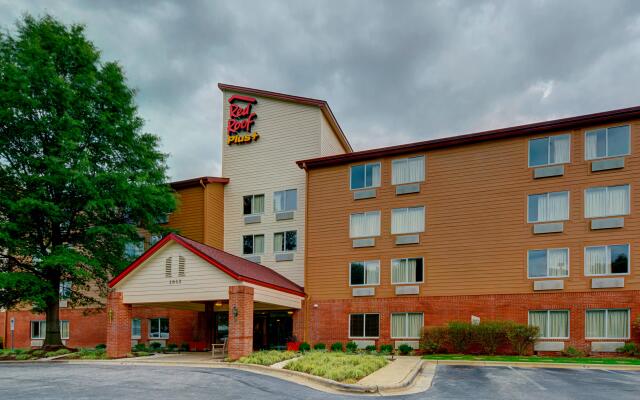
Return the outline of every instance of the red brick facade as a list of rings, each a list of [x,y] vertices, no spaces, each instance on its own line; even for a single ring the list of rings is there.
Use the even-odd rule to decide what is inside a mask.
[[[423,312],[425,326],[440,326],[452,321],[470,321],[472,314],[484,320],[508,320],[527,324],[529,310],[561,309],[570,311],[570,338],[564,341],[569,345],[589,351],[590,340],[585,340],[585,313],[587,309],[602,308],[630,308],[632,321],[640,312],[640,291],[606,291],[604,292],[586,292],[502,295],[412,297],[392,298],[336,300],[315,301],[309,298],[307,335],[306,340],[313,344],[319,342],[327,344],[337,341],[344,342],[348,340],[349,322],[349,313],[380,313],[380,337],[375,341],[377,345],[391,343],[390,326],[391,312]],[[640,341],[640,332],[632,328],[631,341]]]
[[[118,292],[111,292],[108,297],[107,310],[107,352],[108,356],[113,358],[124,357],[131,351],[131,330],[132,306],[128,304],[123,304],[123,294]]]
[[[253,342],[254,288],[246,286],[229,286],[229,325],[228,348],[228,357],[231,359],[236,359],[249,354],[253,351]]]

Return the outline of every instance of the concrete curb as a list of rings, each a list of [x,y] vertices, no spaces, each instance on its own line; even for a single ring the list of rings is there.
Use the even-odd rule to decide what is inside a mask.
[[[426,359],[422,362],[438,365],[478,366],[502,366],[518,368],[552,368],[575,369],[587,369],[610,370],[617,370],[640,371],[640,365],[603,364],[590,364],[568,363],[527,362],[484,361],[464,360],[432,360]]]

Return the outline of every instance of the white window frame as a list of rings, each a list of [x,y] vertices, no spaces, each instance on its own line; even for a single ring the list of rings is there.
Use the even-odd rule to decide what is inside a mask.
[[[73,282],[71,281],[61,281],[59,287],[59,296],[61,300],[69,299],[72,291]]]
[[[538,309],[534,310],[528,310],[528,325],[532,327],[531,320],[531,312],[547,312],[547,322],[546,320],[547,330],[551,329],[550,328],[550,316],[551,312],[567,312],[567,328],[568,336],[562,337],[540,336],[540,339],[565,339],[565,340],[570,338],[571,330],[571,314],[570,310],[566,309]],[[547,335],[550,332],[546,332]]]
[[[349,262],[348,266],[349,274],[349,286],[352,287],[380,286],[380,260],[368,260],[362,261],[356,260],[358,261],[353,261]],[[373,262],[377,263],[378,279],[377,283],[368,283],[366,282],[364,284],[352,284],[351,276],[352,274],[352,263],[363,263],[365,266],[365,281],[366,281],[366,263],[373,263]]]
[[[355,191],[371,189],[376,188],[381,186],[382,174],[382,169],[381,162],[373,162],[371,163],[357,164],[349,166],[349,185],[350,191]],[[380,173],[380,180],[377,184],[372,181],[372,186],[366,186],[366,185],[361,188],[356,188],[358,189],[353,188],[352,183],[352,170],[354,167],[363,166],[365,167],[365,184],[366,182],[366,165],[378,165]]]
[[[368,313],[357,312],[348,314],[348,338],[353,339],[362,339],[366,340],[375,339],[379,339],[380,331],[380,324],[381,320],[380,313]],[[351,336],[351,315],[364,315],[363,324],[363,333],[367,334],[366,333],[366,319],[368,315],[378,315],[378,336]]]
[[[403,235],[408,234],[421,233],[425,231],[426,223],[426,206],[415,206],[413,207],[409,207],[395,208],[391,210],[391,227],[390,227],[392,235]],[[403,212],[408,214],[410,209],[422,209],[422,229],[417,231],[397,232],[393,232],[393,220],[395,212]]]
[[[528,168],[540,168],[557,165],[570,164],[571,162],[571,154],[572,136],[569,132],[568,134],[548,135],[549,136],[533,137],[528,139],[527,153],[528,157]],[[531,165],[531,141],[534,140],[544,139],[548,139],[547,146],[547,152],[548,160],[550,160],[550,138],[555,137],[560,137],[563,136],[569,136],[569,160],[565,162],[553,163],[548,163],[535,166]]]
[[[416,156],[395,159],[392,160],[391,164],[392,174],[391,172],[392,185],[397,186],[395,185],[400,185],[424,182],[426,178],[426,157],[423,155]],[[422,178],[418,180],[409,182],[405,182],[401,183],[393,182],[393,178],[394,174],[393,172],[396,165],[402,163],[408,164],[410,159],[415,159],[418,158],[423,158],[423,163]]]
[[[157,333],[161,336],[157,337],[152,336],[152,321],[158,321],[158,328],[160,328],[159,319],[167,319],[170,327],[170,319],[167,317],[156,317],[154,318],[149,318],[148,321],[148,339],[153,339],[162,340],[169,339],[170,333],[167,333],[165,337],[161,335],[164,335],[160,332]]]
[[[264,253],[264,248],[266,247],[266,243],[265,236],[264,234],[257,233],[255,234],[250,234],[242,235],[241,242],[242,252],[243,256],[263,255]],[[244,253],[244,238],[248,236],[251,236],[253,241],[253,246],[254,252],[252,253]],[[259,253],[255,253],[255,236],[263,236],[263,252]]]
[[[252,194],[244,195],[243,198],[243,205],[242,203],[243,211],[243,216],[263,215],[264,213],[264,203],[266,203],[266,195],[263,193],[260,193],[256,194]],[[254,212],[254,198],[257,196],[263,196],[263,211],[258,213]],[[251,211],[253,211],[249,214],[244,214],[244,199],[247,197],[251,197]],[[274,205],[274,211],[275,209],[275,203]]]
[[[601,277],[612,276],[623,276],[630,275],[631,271],[631,248],[630,243],[621,243],[619,244],[599,245],[589,246],[585,246],[583,250],[584,270],[585,276],[592,276],[596,277],[603,276]],[[625,273],[611,273],[611,272],[603,274],[592,274],[588,273],[588,270],[586,253],[589,248],[605,247],[607,256],[608,263],[607,265],[608,271],[611,271],[611,256],[610,247],[613,246],[627,246],[628,251],[627,259],[628,257],[628,271]]]
[[[293,188],[289,189],[285,189],[276,191],[273,194],[273,210],[275,213],[279,213],[292,212],[297,211],[298,201],[298,192],[297,188]],[[295,191],[296,193],[296,199],[295,203],[294,208],[290,209],[280,210],[281,211],[276,210],[276,194],[279,193],[285,193],[284,197],[285,201],[285,209],[287,205],[286,200],[287,199],[286,192],[290,192],[291,191]],[[265,200],[266,202],[266,197]]]
[[[585,318],[584,322],[585,332],[585,340],[626,340],[630,339],[631,329],[631,312],[630,308],[608,308],[610,309],[602,308],[597,308],[593,309],[589,309],[585,310]],[[618,338],[618,337],[613,338],[608,336],[608,328],[609,330],[608,321],[608,311],[627,311],[628,316],[627,321],[627,336]],[[605,337],[588,337],[587,334],[588,329],[587,324],[587,313],[590,311],[605,311]]]
[[[33,320],[31,321],[30,322],[30,338],[33,340],[44,340],[46,337],[46,320]],[[37,323],[39,326],[40,335],[38,337],[34,337],[34,323]]]
[[[527,250],[527,275],[528,279],[536,279],[559,278],[566,278],[570,276],[570,249],[565,247],[566,248],[553,248],[531,249]],[[549,276],[549,250],[567,250],[567,274],[563,276]],[[546,251],[547,265],[547,272],[546,276],[536,277],[532,277],[530,274],[530,270],[529,266],[530,262],[529,253],[532,251]],[[544,311],[543,309],[539,311]]]
[[[274,232],[273,236],[274,238],[273,242],[274,248],[274,254],[293,253],[297,251],[298,247],[298,239],[297,230],[288,230],[290,231],[286,231]],[[286,250],[286,234],[290,232],[295,232],[296,238],[296,249],[294,250]],[[275,235],[277,235],[278,234],[283,234],[283,248],[282,250],[278,249],[275,249]]]
[[[584,189],[584,218],[589,219],[606,218],[618,216],[625,216],[631,214],[632,201],[631,203],[631,184],[620,184],[622,185],[617,185],[601,186],[591,187]],[[591,217],[587,217],[587,192],[590,190],[601,189],[604,188],[606,193],[607,203],[607,214],[602,216]],[[623,214],[609,214],[608,191],[610,187],[620,187],[623,186],[628,186],[627,195],[628,195],[627,199],[628,209],[627,213]]]
[[[570,191],[566,190],[565,191],[551,192],[539,193],[535,193],[526,195],[526,202],[527,206],[526,209],[526,213],[527,223],[531,223],[535,224],[540,223],[549,223],[563,221],[569,221],[571,214],[571,204]],[[546,195],[548,201],[549,194],[554,194],[557,193],[567,193],[567,217],[563,219],[554,220],[536,221],[531,221],[529,218],[530,196]]]
[[[405,331],[408,333],[409,328],[408,323],[409,319],[408,318],[408,314],[422,314],[422,327],[424,327],[424,312],[392,312],[389,319],[390,325],[390,334],[391,339],[420,339],[420,332],[417,337],[409,336],[393,336],[393,315],[406,315],[405,324]]]
[[[70,322],[67,320],[60,320],[60,331],[61,339],[64,340],[68,340],[70,336]],[[64,336],[63,335],[63,331],[62,327],[63,323],[66,323],[67,325],[67,333],[66,337]]]
[[[142,322],[140,318],[132,318],[131,323],[131,338],[134,339],[141,339],[142,335]],[[134,325],[134,321],[138,321],[139,328],[139,332],[141,332],[137,335],[134,335],[133,330]]]
[[[624,125],[611,126],[585,131],[583,139],[584,139],[584,157],[586,161],[605,159],[611,158],[622,157],[626,156],[631,155],[631,139],[633,134],[631,129],[631,125],[627,124],[622,124]],[[608,139],[609,129],[624,127],[625,126],[629,126],[629,134],[628,151],[627,153],[613,156],[608,155],[609,150],[608,145],[609,147]],[[606,131],[605,151],[606,155],[604,157],[600,157],[588,158],[587,151],[587,137],[589,133],[598,131],[603,129],[607,130]]]
[[[365,238],[376,237],[380,236],[381,232],[381,213],[380,209],[375,211],[357,212],[353,212],[350,214],[349,233],[349,237],[352,239]],[[354,215],[360,215],[358,214],[363,214],[367,215],[372,214],[377,214],[378,216],[378,224],[377,233],[373,234],[374,235],[358,236],[351,236],[351,230],[352,220]]]
[[[391,284],[394,285],[418,284],[424,283],[425,281],[425,274],[424,267],[425,269],[424,257],[403,257],[401,258],[397,258],[391,259],[390,265],[391,277],[390,275]],[[408,260],[410,259],[420,259],[422,260],[421,265],[422,263],[422,279],[421,281],[399,282],[393,282],[393,262],[399,260]]]

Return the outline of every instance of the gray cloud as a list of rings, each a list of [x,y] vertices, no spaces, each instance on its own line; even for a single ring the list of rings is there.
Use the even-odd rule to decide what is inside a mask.
[[[636,0],[599,2],[593,1],[327,1],[323,2],[275,1],[210,2],[206,1],[114,1],[104,2],[74,1],[0,1],[0,26],[11,27],[24,11],[38,15],[47,12],[67,22],[86,23],[88,36],[101,49],[105,60],[118,60],[124,67],[131,85],[137,88],[140,112],[146,121],[146,129],[161,136],[163,149],[170,154],[170,172],[173,179],[220,174],[221,128],[221,96],[215,84],[225,82],[328,100],[356,150],[395,144],[640,104],[640,4]]]

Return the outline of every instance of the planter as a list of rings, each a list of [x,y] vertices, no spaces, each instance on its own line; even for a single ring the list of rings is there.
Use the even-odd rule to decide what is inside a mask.
[[[290,351],[295,351],[295,352],[299,351],[299,349],[301,342],[287,342],[287,350]]]

